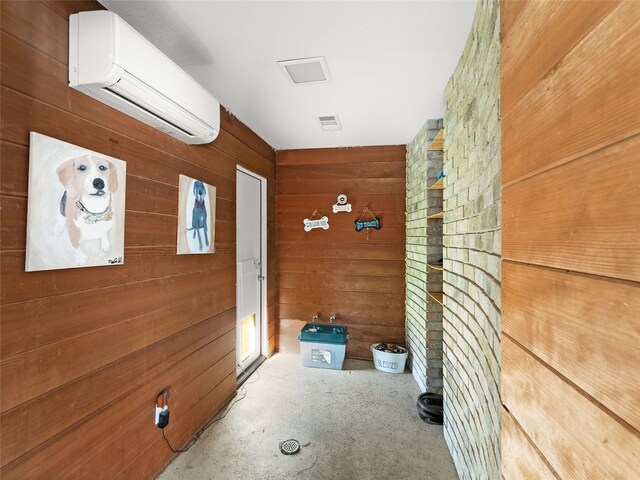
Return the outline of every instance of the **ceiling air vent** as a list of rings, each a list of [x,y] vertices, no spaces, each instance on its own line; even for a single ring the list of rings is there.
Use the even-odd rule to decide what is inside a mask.
[[[331,81],[331,79],[325,57],[315,57],[278,61],[278,64],[290,84],[294,86],[327,82]]]
[[[335,114],[330,116],[321,116],[317,117],[322,129],[325,130],[341,130],[342,128],[339,118]]]

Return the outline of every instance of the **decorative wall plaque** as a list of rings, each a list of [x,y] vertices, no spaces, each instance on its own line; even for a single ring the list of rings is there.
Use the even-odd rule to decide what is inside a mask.
[[[347,196],[344,194],[340,194],[337,198],[337,202],[333,207],[333,213],[344,212],[351,212],[352,208],[351,204],[347,203]]]
[[[380,230],[381,228],[380,217],[374,217],[373,219],[363,220],[355,220],[355,227],[357,233],[365,229],[373,229]]]
[[[379,230],[382,228],[381,222],[380,218],[376,216],[370,211],[368,207],[364,207],[363,211],[359,218],[355,220],[355,228],[356,232],[360,232],[366,229],[366,236],[368,241],[370,238],[370,233],[372,229]]]
[[[310,217],[303,220],[305,233],[315,229],[320,228],[324,230],[329,229],[328,216],[321,216],[321,213],[316,209]],[[313,218],[318,217],[320,218]]]

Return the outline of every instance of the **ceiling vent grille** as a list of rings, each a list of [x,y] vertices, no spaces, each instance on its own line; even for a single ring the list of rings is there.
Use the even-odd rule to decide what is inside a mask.
[[[339,119],[337,115],[333,115],[329,116],[321,116],[317,117],[318,120],[322,129],[330,131],[341,130],[342,126]]]
[[[291,85],[295,86],[319,83],[325,83],[331,81],[331,77],[328,68],[325,57],[311,57],[299,59],[285,60],[277,62],[281,70]]]

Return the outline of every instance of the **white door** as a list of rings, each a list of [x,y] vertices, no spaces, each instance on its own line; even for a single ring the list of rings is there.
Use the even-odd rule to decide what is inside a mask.
[[[263,292],[262,283],[264,279],[263,270],[263,205],[262,201],[263,185],[261,178],[239,169],[237,170],[236,221],[237,229],[236,233],[237,245],[236,261],[237,262],[237,363],[245,370],[261,355],[263,312]]]

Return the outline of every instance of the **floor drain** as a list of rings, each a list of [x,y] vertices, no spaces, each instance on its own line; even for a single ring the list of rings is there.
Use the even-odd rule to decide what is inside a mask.
[[[279,447],[281,452],[286,455],[290,455],[295,454],[299,452],[301,447],[300,443],[294,439],[290,439],[280,443]]]

